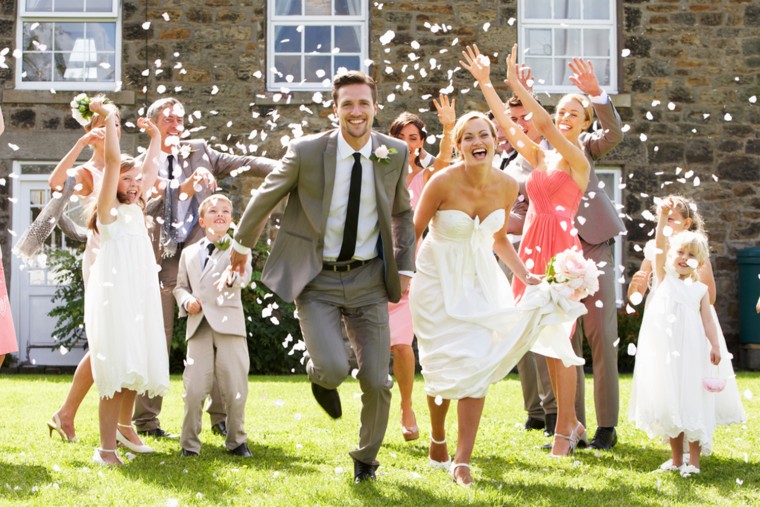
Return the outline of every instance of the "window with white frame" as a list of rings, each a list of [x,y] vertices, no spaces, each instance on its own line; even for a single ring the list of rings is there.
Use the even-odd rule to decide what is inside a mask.
[[[520,61],[531,67],[536,82],[535,87],[537,91],[565,93],[577,90],[569,80],[572,73],[568,66],[573,57],[580,57],[592,61],[599,84],[608,92],[617,92],[617,0],[527,0],[519,2],[519,35]]]
[[[283,88],[293,90],[316,91],[329,89],[332,77],[341,67],[350,70],[366,70],[365,62],[368,52],[368,2],[361,0],[268,0],[267,61],[267,88],[277,92]]]
[[[622,171],[620,167],[608,166],[596,166],[595,170],[599,183],[599,187],[605,191],[615,207],[619,210],[622,203],[622,192],[624,185],[621,185],[621,177]],[[615,282],[616,300],[619,306],[623,305],[623,283],[621,279],[623,272],[623,244],[624,236],[616,236],[613,248],[613,253],[615,274],[616,284]]]
[[[120,79],[121,47],[120,0],[19,0],[19,19],[17,25],[17,47],[21,49],[22,55],[16,70],[16,87],[20,89],[91,90],[115,90]]]

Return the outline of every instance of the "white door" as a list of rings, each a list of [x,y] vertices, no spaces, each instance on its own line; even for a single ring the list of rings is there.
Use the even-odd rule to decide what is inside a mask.
[[[51,366],[76,366],[84,354],[83,343],[71,350],[61,349],[53,350],[55,339],[52,334],[56,321],[47,315],[54,307],[52,300],[57,284],[55,278],[48,268],[45,255],[39,255],[31,265],[25,265],[13,255],[10,300],[19,346],[19,360],[21,364],[27,364]],[[46,179],[55,165],[46,163],[26,163],[14,162],[12,194],[14,199],[13,208],[13,219],[14,243],[31,223],[52,196]],[[52,248],[59,248],[66,245],[63,234],[56,227],[46,243]]]

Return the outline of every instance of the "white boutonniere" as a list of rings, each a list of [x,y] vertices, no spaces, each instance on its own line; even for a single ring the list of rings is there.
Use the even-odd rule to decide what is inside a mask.
[[[190,149],[192,148],[188,144],[182,145],[181,145],[178,150],[178,155],[182,158],[188,158],[190,154],[195,150]]]
[[[387,165],[390,161],[390,155],[397,153],[397,151],[394,147],[389,149],[386,145],[382,145],[375,149],[373,153],[370,157],[370,160],[382,163]]]

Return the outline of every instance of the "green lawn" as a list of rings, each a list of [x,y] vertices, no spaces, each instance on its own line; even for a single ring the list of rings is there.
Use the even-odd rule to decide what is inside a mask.
[[[743,399],[749,422],[744,426],[720,427],[714,435],[714,455],[703,459],[701,475],[685,479],[677,475],[652,473],[669,455],[669,448],[623,422],[618,429],[620,441],[612,452],[578,451],[573,458],[554,460],[538,447],[547,440],[540,433],[521,430],[524,419],[519,383],[514,375],[491,387],[473,458],[474,489],[455,486],[444,472],[427,468],[427,411],[420,377],[415,387],[416,412],[424,435],[417,442],[404,443],[399,429],[398,398],[395,389],[389,430],[379,458],[378,482],[353,485],[352,462],[347,453],[357,443],[359,395],[358,383],[350,378],[341,388],[344,417],[334,422],[315,404],[305,377],[251,377],[246,422],[253,459],[230,458],[222,448],[223,440],[207,430],[201,435],[205,445],[199,459],[180,458],[178,441],[148,441],[157,451],[154,455],[140,456],[122,468],[103,468],[90,463],[94,448],[98,445],[96,395],[92,391],[82,406],[77,423],[79,444],[65,444],[56,435],[50,440],[45,422],[64,398],[71,376],[0,375],[0,505],[154,505],[264,505],[268,506],[337,505],[405,505],[424,507],[431,505],[582,505],[597,506],[620,505],[644,506],[675,505],[760,505],[760,430],[756,423],[760,414],[760,374],[739,373],[739,391],[754,393],[753,397]],[[182,412],[181,377],[175,376],[162,414],[163,428],[179,433]],[[621,378],[622,421],[626,421],[631,376]],[[590,434],[593,430],[592,382],[587,378],[587,400]],[[449,443],[456,442],[455,410],[450,411]]]

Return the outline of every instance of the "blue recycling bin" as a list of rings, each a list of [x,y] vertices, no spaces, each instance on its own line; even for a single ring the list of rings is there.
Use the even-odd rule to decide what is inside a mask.
[[[743,345],[760,345],[760,315],[756,311],[756,303],[760,294],[760,247],[751,247],[740,251],[737,255],[737,261],[739,269],[739,293],[740,315],[740,340]]]

